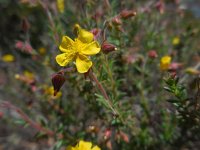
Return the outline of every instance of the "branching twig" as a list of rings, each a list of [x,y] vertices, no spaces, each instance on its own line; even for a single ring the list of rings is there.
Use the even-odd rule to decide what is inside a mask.
[[[5,101],[7,102],[3,102],[0,104],[0,108],[5,108],[10,109],[14,111],[19,114],[22,119],[31,126],[41,132],[45,133],[50,136],[54,136],[55,134],[54,132],[49,129],[43,127],[39,124],[35,122],[26,115],[21,109],[16,106],[15,106],[9,102]]]

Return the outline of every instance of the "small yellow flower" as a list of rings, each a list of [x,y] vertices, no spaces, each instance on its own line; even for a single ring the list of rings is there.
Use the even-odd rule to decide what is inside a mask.
[[[2,61],[7,62],[12,62],[16,59],[15,58],[14,56],[10,54],[7,54],[2,56]]]
[[[46,48],[42,47],[41,46],[38,50],[40,54],[44,55],[46,52]]]
[[[59,91],[55,97],[54,94],[54,90],[53,86],[48,87],[50,86],[45,86],[44,89],[45,90],[44,93],[49,96],[53,99],[57,99],[61,97],[62,95],[63,94]]]
[[[59,65],[61,66],[65,66],[71,61],[76,60],[76,66],[79,73],[85,73],[89,70],[92,65],[92,61],[87,57],[90,55],[94,55],[100,52],[100,47],[97,41],[94,40],[93,34],[83,29],[78,26],[77,33],[78,31],[78,38],[75,38],[75,40],[73,40],[67,36],[63,36],[61,44],[60,44],[59,48],[63,53],[56,56],[56,60]]]
[[[176,36],[176,37],[173,38],[172,43],[174,46],[181,44],[180,43],[180,38]]]
[[[35,75],[31,72],[27,70],[26,69],[23,73],[24,76],[30,79],[34,79],[35,77]]]
[[[74,147],[70,146],[66,148],[68,149],[65,150],[102,150],[97,146],[93,146],[92,148],[92,143],[91,142],[81,141],[83,140],[79,141],[79,143]]]
[[[60,13],[63,13],[64,11],[65,6],[64,1],[65,0],[57,0],[57,7]]]
[[[161,58],[160,65],[160,69],[163,70],[167,70],[169,68],[171,61],[171,57],[169,56],[165,56]]]

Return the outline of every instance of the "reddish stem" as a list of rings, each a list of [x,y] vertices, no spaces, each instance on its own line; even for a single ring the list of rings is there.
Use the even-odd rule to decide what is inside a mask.
[[[112,111],[114,115],[118,116],[119,115],[118,111],[114,109],[112,103],[109,98],[104,88],[100,82],[99,82],[97,78],[94,74],[90,68],[89,73],[90,80],[95,82],[96,83],[98,88],[104,97],[108,105]]]
[[[43,127],[39,124],[30,119],[21,109],[8,102],[3,102],[0,104],[0,108],[1,107],[13,110],[19,114],[21,118],[25,121],[31,126],[41,132],[43,132],[50,136],[54,136],[55,134],[54,132],[49,129],[47,129]]]

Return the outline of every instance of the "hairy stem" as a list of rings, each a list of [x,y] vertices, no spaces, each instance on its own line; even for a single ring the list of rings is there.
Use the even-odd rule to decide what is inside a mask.
[[[106,92],[106,91],[102,85],[98,80],[94,73],[90,70],[89,72],[89,76],[90,80],[95,82],[99,90],[102,94],[103,95],[106,102],[113,113],[114,116],[119,118],[122,123],[124,124],[125,122],[118,110],[115,108],[114,107],[112,102],[109,98]]]
[[[21,109],[16,106],[15,106],[12,104],[8,102],[3,102],[0,104],[0,108],[5,108],[13,110],[18,113],[23,120],[31,126],[37,130],[41,132],[45,133],[50,136],[54,136],[55,134],[52,130],[42,127],[41,125],[35,122],[26,115]],[[58,136],[61,137],[61,135]]]

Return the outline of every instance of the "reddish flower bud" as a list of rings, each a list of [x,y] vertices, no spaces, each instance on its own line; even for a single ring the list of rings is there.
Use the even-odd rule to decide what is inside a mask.
[[[25,41],[27,42],[17,41],[15,45],[15,48],[19,49],[21,52],[26,52],[24,53],[32,54],[33,50],[33,49],[29,42]]]
[[[122,23],[121,19],[117,16],[118,17],[115,17],[112,19],[112,23],[115,25],[121,25]]]
[[[171,71],[175,71],[181,68],[183,65],[182,63],[180,63],[174,62],[170,64],[169,69]]]
[[[120,137],[124,142],[129,143],[129,138],[127,134],[122,131],[119,132]]]
[[[154,50],[150,50],[148,53],[148,57],[153,59],[157,57],[158,57],[158,55],[156,51]]]
[[[104,139],[106,140],[110,138],[111,136],[111,130],[110,129],[106,129],[106,131],[104,133]]]
[[[51,81],[52,79],[52,83],[54,88],[54,96],[56,96],[60,89],[63,85],[65,81],[64,73],[60,72],[56,73],[53,75]]]
[[[25,42],[23,50],[24,50],[24,52],[31,54],[33,50],[32,46],[29,44],[31,43]]]
[[[131,17],[136,16],[137,13],[135,11],[131,10],[124,10],[120,13],[120,17],[123,19],[127,19]]]
[[[17,41],[15,44],[15,48],[20,49],[22,49],[24,44],[22,41]]]
[[[108,41],[104,41],[101,47],[101,49],[103,53],[107,54],[113,51],[117,50],[116,46],[112,44],[107,42]]]
[[[0,120],[4,115],[4,113],[0,111]]]
[[[100,35],[101,31],[101,29],[95,28],[93,29],[89,32],[93,33],[95,41]]]
[[[155,5],[156,9],[162,14],[163,14],[165,10],[165,6],[164,2],[160,0],[161,1],[158,1]]]

